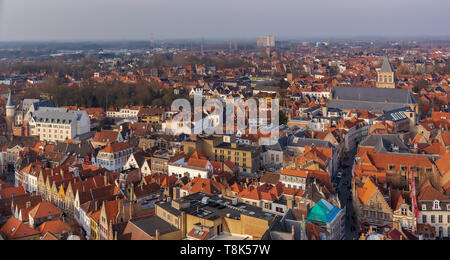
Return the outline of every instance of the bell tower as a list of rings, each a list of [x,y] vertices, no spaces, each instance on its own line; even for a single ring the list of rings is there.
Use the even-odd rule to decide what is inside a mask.
[[[15,106],[12,97],[11,89],[8,96],[8,99],[5,107],[6,111],[7,132],[7,136],[10,138],[12,137],[12,133],[15,120]]]
[[[8,99],[5,107],[6,109],[6,117],[9,118],[14,118],[15,114],[15,106],[12,99],[12,96],[11,89],[8,96]]]
[[[389,62],[387,57],[385,57],[381,68],[379,72],[377,74],[377,85],[376,83],[377,88],[395,88],[395,84],[394,73]]]

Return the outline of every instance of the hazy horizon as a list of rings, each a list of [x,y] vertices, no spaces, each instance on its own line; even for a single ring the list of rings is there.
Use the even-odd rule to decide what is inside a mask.
[[[129,0],[125,1],[115,0],[79,0],[75,1],[43,0],[36,1],[24,0],[0,0],[0,42],[14,42],[27,41],[31,42],[52,41],[62,42],[69,41],[123,41],[205,39],[237,39],[248,40],[264,35],[275,35],[277,39],[348,38],[405,38],[450,37],[450,17],[447,12],[450,8],[450,0],[431,0],[427,1],[415,0],[380,0],[376,2],[356,0],[335,0],[309,1],[287,0],[271,1],[265,0],[223,1],[199,0]]]

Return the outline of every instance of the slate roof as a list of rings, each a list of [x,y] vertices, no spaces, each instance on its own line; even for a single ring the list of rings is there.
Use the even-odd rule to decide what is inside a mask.
[[[36,122],[61,123],[66,124],[70,124],[70,123],[78,120],[81,119],[82,115],[85,114],[87,115],[86,111],[78,111],[70,110],[66,108],[58,108],[44,107],[40,107],[35,113],[33,117],[34,118]]]
[[[10,91],[8,95],[8,101],[7,99],[6,107],[13,107],[15,106],[13,102],[11,91]]]
[[[379,88],[353,87],[333,87],[331,91],[333,99],[329,101],[328,106],[332,108],[347,109],[354,109],[381,112],[402,108],[409,104],[416,104],[414,97],[409,90],[401,89]]]
[[[384,58],[380,72],[393,72],[391,66],[387,57],[384,57]]]
[[[381,116],[376,119],[378,121],[392,121],[394,122],[406,119],[408,118],[405,113],[406,112],[415,112],[408,107],[404,107],[402,108],[396,109],[384,112],[384,115]]]
[[[385,102],[407,104],[415,104],[416,102],[412,93],[408,90],[401,89],[379,88],[355,87],[333,87],[332,90],[333,100],[337,99],[341,100],[345,100],[352,101],[350,100],[358,101],[381,102]]]
[[[78,144],[65,142],[58,142],[55,147],[53,151],[60,153],[66,154],[70,154],[70,155],[74,154],[85,157],[86,156],[90,156],[94,153],[94,149],[88,141],[82,141]]]
[[[360,144],[360,146],[365,147],[374,147],[378,154],[379,153],[384,153],[393,152],[392,148],[395,146],[399,148],[400,149],[395,152],[401,152],[408,153],[410,149],[406,146],[398,135],[392,134],[383,135],[379,134],[374,134],[365,138]]]
[[[162,234],[164,234],[177,231],[178,229],[174,227],[167,222],[156,216],[152,216],[148,217],[135,220],[131,220],[130,222],[144,232],[150,236],[155,237],[156,235],[156,230],[160,230],[158,231]]]
[[[313,145],[317,147],[328,148],[334,148],[334,147],[329,141],[319,140],[321,139],[306,138],[302,138],[291,135],[290,137],[289,135],[287,142],[287,146],[289,146],[294,147],[292,146],[299,147],[311,146]]]

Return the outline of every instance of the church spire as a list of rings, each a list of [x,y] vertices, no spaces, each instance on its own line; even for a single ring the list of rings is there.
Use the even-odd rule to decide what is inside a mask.
[[[8,99],[6,105],[6,107],[14,107],[14,103],[13,102],[11,90],[9,92]]]
[[[387,57],[384,57],[384,58],[380,72],[393,72],[391,66]]]
[[[13,102],[11,90],[10,91],[8,97],[8,99],[5,107],[6,109],[6,117],[10,118],[15,116],[15,106]]]

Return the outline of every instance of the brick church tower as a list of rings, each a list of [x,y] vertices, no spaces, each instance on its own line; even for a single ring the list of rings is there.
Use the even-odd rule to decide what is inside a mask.
[[[376,87],[379,88],[395,88],[395,84],[394,73],[389,62],[387,57],[385,57],[381,68],[379,72],[377,74],[377,80]]]

